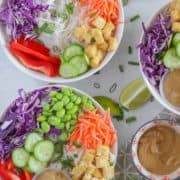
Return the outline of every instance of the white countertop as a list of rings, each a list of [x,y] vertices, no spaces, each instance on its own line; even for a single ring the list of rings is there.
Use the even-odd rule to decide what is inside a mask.
[[[141,76],[138,66],[134,66],[128,65],[127,61],[137,61],[138,59],[136,46],[140,37],[142,28],[141,27],[141,22],[143,21],[147,23],[149,19],[162,5],[166,4],[170,0],[129,0],[129,4],[124,8],[125,14],[125,25],[124,36],[122,40],[121,44],[116,54],[113,58],[111,62],[103,69],[99,75],[94,75],[89,78],[79,82],[69,84],[82,90],[88,93],[93,96],[98,95],[103,95],[108,96],[118,101],[119,96],[122,89],[131,81]],[[23,88],[26,90],[36,88],[39,86],[46,85],[46,83],[33,79],[25,74],[21,72],[12,65],[2,51],[0,49],[0,83],[1,81],[0,90],[0,112],[2,112],[8,105],[17,95],[17,91],[19,88]],[[131,124],[127,124],[123,122],[118,122],[114,120],[115,127],[117,128],[119,139],[119,146],[121,149],[121,145],[130,138],[132,134],[136,131],[139,126],[150,120],[158,114],[164,109],[158,102],[154,101],[148,103],[141,108],[135,111],[129,112],[125,116],[136,116],[138,120]],[[109,93],[109,88],[113,83],[117,83],[118,87],[114,93]],[[129,22],[129,18],[138,14],[142,17],[138,20],[131,23]],[[101,87],[99,90],[93,87],[94,82],[100,83]],[[131,55],[128,54],[128,46],[133,46],[133,54]],[[124,67],[124,73],[121,73],[118,67],[121,63]]]

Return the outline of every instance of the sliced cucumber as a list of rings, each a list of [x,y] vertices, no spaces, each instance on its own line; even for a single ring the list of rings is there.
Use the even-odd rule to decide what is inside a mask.
[[[176,53],[179,58],[180,61],[180,40],[179,42],[176,46]]]
[[[168,68],[180,68],[180,59],[176,54],[176,50],[173,48],[172,48],[168,50],[165,55],[163,59],[163,61],[164,65]]]
[[[180,33],[176,33],[173,38],[172,42],[173,46],[176,46],[180,41]]]
[[[36,173],[42,171],[45,167],[46,169],[47,164],[46,166],[46,163],[39,161],[32,156],[29,158],[28,165],[30,172]]]
[[[65,63],[61,65],[60,68],[60,75],[65,78],[70,78],[78,76],[79,73],[77,68],[71,64],[67,63]]]
[[[72,44],[70,45],[66,48],[65,49],[63,55],[64,59],[67,61],[68,61],[73,57],[75,56],[84,54],[84,50],[82,46],[78,44]]]
[[[51,141],[47,140],[44,140],[39,142],[35,145],[34,150],[34,155],[36,159],[42,162],[46,162],[50,161],[54,153],[54,145]]]
[[[115,102],[111,99],[107,97],[101,96],[97,96],[93,98],[105,109],[105,110],[109,108],[110,108],[111,115],[114,117],[119,119],[119,120],[123,119],[123,112],[118,103]]]
[[[14,150],[12,154],[12,158],[13,162],[15,165],[15,166],[20,168],[25,167],[28,162],[29,158],[29,156],[28,152],[25,152],[27,151],[23,148],[18,148]]]
[[[34,147],[36,143],[42,140],[42,138],[38,133],[32,132],[34,133],[30,133],[27,137],[25,141],[25,146],[24,146],[26,150],[26,151],[31,152],[33,152]]]
[[[87,63],[86,56],[82,55],[78,56],[76,56],[70,59],[70,64],[74,66],[78,71],[78,75],[85,73],[88,69],[88,64]]]

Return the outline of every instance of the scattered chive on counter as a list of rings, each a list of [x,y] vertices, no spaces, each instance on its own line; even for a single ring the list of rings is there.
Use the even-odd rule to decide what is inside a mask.
[[[122,65],[117,66],[119,67],[120,72],[124,72],[124,66]]]
[[[136,121],[138,119],[134,116],[132,116],[127,118],[126,119],[126,123],[132,123]]]
[[[128,46],[128,54],[132,54],[132,47],[130,46]]]
[[[100,84],[95,82],[93,85],[96,89],[99,89],[101,87]]]
[[[132,22],[138,20],[140,17],[140,15],[138,14],[130,18],[130,22]]]
[[[116,90],[118,85],[116,84],[118,83],[113,83],[109,90],[110,93],[116,92],[114,91]]]
[[[123,0],[123,6],[129,5],[128,4],[129,0]]]
[[[133,61],[128,61],[129,66],[130,65],[139,66],[139,62]]]

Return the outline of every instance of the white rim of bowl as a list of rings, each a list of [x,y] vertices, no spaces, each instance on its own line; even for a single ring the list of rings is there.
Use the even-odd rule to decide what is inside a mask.
[[[145,177],[152,180],[166,180],[170,179],[174,180],[178,178],[180,175],[180,168],[179,168],[174,172],[168,175],[156,175],[150,172],[143,167],[139,160],[138,155],[138,151],[137,153],[139,141],[142,136],[143,136],[145,132],[151,128],[156,126],[158,125],[162,125],[167,126],[175,130],[176,130],[176,132],[180,133],[180,124],[179,124],[172,120],[164,119],[155,119],[153,120],[148,122],[141,126],[136,132],[132,138],[131,143],[131,158],[134,165],[140,174]]]
[[[27,90],[28,93],[33,91],[48,87],[59,87],[60,89],[63,88],[70,88],[74,90],[75,92],[75,93],[86,96],[90,99],[93,103],[101,112],[105,112],[105,111],[102,107],[95,99],[85,92],[71,86],[61,85],[62,84],[57,84],[55,85],[48,85],[37,87],[39,88],[31,89],[31,88]],[[111,122],[112,126],[116,132],[116,141],[112,147],[111,148],[112,151],[111,151],[115,157],[114,160],[114,165],[115,165],[117,161],[118,151],[118,141],[117,132],[114,126],[112,120],[112,116],[111,118]],[[3,117],[10,107],[10,105],[11,105],[13,101],[9,104],[9,105],[2,113],[0,116],[0,119],[3,118]]]
[[[140,66],[140,70],[144,80],[147,85],[147,86],[152,94],[161,105],[172,112],[178,115],[180,115],[180,111],[177,110],[170,105],[169,104],[168,102],[167,104],[161,96],[160,93],[158,93],[156,88],[152,85],[151,84],[148,79],[145,75],[143,71],[143,69],[140,56],[140,50],[138,50],[138,54]],[[165,5],[156,12],[156,14],[151,17],[148,22],[148,27],[150,27],[153,21],[157,16],[160,12],[164,11],[165,9],[169,7],[170,3],[169,3]],[[143,41],[144,36],[144,32],[142,32],[140,39],[139,44]]]
[[[108,53],[104,59],[99,67],[95,69],[92,69],[87,72],[86,73],[74,78],[67,79],[60,77],[49,77],[43,74],[29,69],[22,65],[9,51],[5,42],[4,36],[3,35],[1,27],[0,29],[0,43],[2,47],[1,47],[4,51],[10,62],[18,69],[22,72],[36,79],[47,82],[60,83],[67,83],[76,82],[87,78],[91,76],[105,67],[112,59],[118,50],[118,48],[115,51],[111,52]],[[120,44],[123,36],[124,30],[124,11],[123,7],[122,2],[121,0],[117,0],[119,1],[120,10],[120,14],[121,13],[119,18],[121,23],[117,26],[116,36],[118,40],[118,47],[119,47]]]

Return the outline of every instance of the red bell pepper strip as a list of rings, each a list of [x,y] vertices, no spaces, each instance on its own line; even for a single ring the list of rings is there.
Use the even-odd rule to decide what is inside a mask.
[[[27,171],[23,169],[23,173],[25,177],[25,180],[32,180],[32,175]]]
[[[33,49],[28,48],[21,44],[15,41],[11,41],[10,44],[10,46],[14,49],[22,52],[32,56],[43,61],[55,64],[59,64],[58,65],[60,64],[60,59],[56,57],[52,57],[46,56],[42,54],[37,51],[31,50]]]
[[[44,55],[49,56],[49,54],[50,50],[42,44],[34,40],[28,39],[26,40],[24,36],[20,36],[18,40],[16,41],[19,43],[25,46],[26,47],[38,52]]]
[[[17,57],[20,62],[26,67],[33,70],[42,72],[43,73],[51,77],[56,76],[58,75],[56,71],[55,72],[55,67],[53,66],[57,66],[59,65],[54,65],[48,62],[42,61],[36,58],[34,58],[31,56],[29,56],[29,55],[17,50],[18,49],[15,49],[11,47],[10,46],[10,50],[13,55]]]
[[[13,173],[14,172],[9,171],[6,169],[2,167],[0,167],[0,179],[5,180],[22,180],[18,177],[19,176]]]
[[[15,172],[16,168],[14,164],[13,163],[11,158],[7,159],[9,160],[6,160],[4,164],[5,168],[6,169],[12,172]]]

